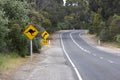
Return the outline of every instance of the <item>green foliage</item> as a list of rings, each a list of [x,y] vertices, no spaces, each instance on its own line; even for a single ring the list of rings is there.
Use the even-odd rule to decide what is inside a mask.
[[[5,51],[6,46],[5,37],[8,31],[7,26],[6,26],[8,23],[8,19],[5,15],[5,13],[2,9],[0,12],[0,52]]]
[[[97,12],[100,7],[102,9],[101,14],[103,19],[107,20],[109,17],[115,15],[113,14],[117,14],[120,15],[120,10],[119,5],[120,7],[120,1],[116,0],[112,1],[114,0],[88,0],[90,5],[89,6],[91,11]]]
[[[29,49],[29,41],[23,34],[23,32],[28,24],[33,24],[40,32],[38,36],[37,36],[33,42],[33,50],[34,52],[38,52],[40,47],[41,47],[39,41],[41,32],[43,32],[44,28],[41,27],[41,23],[44,21],[42,20],[48,19],[48,15],[49,16],[47,12],[45,11],[36,11],[33,7],[37,6],[35,2],[34,6],[30,6],[33,5],[29,3],[25,0],[0,0],[0,52],[7,53],[15,52],[15,54],[19,54],[20,56],[25,57],[29,52],[28,53]],[[47,20],[46,25],[48,26],[52,25],[50,19],[49,21]],[[1,61],[0,64],[2,64]]]
[[[25,57],[29,52],[28,53],[29,42],[27,38],[23,35],[23,30],[24,32],[25,26],[26,26],[31,23],[34,24],[36,24],[38,29],[41,30],[41,26],[37,26],[41,24],[40,23],[44,18],[44,16],[40,14],[31,7],[30,4],[26,3],[28,2],[24,0],[0,0],[0,10],[1,8],[0,15],[0,20],[1,18],[0,23],[0,52],[15,52],[19,54],[20,56]],[[36,44],[33,46],[35,47],[34,51],[37,51],[39,47],[40,49],[39,40],[36,40],[32,43]],[[41,35],[37,36],[37,37],[41,37],[39,36]],[[31,8],[31,12],[30,10]]]
[[[89,6],[92,16],[94,12],[95,13],[100,14],[95,16],[97,17],[93,17],[96,19],[92,20],[94,18],[89,19],[92,21],[91,26],[93,26],[89,28],[91,33],[97,33],[97,35],[99,35],[98,33],[100,33],[100,38],[105,41],[116,41],[116,35],[120,34],[120,15],[119,17],[120,13],[120,7],[119,9],[120,4],[120,1],[116,0],[112,1],[114,0],[108,0],[110,1],[106,0],[88,0],[90,5]],[[104,28],[106,29],[101,29]]]
[[[74,19],[74,17],[70,15],[71,16],[65,16],[64,20],[65,20],[66,23],[72,23],[72,22]]]
[[[24,36],[22,31],[21,30],[21,26],[19,24],[16,24],[12,25],[12,27],[10,31],[11,32],[9,32],[7,37],[8,41],[7,40],[8,44],[9,50],[15,52],[19,53],[20,56],[25,57],[28,51],[28,47],[27,44],[28,46],[28,41],[26,37]],[[17,35],[16,33],[17,31]]]
[[[111,38],[109,30],[106,28],[105,29],[101,29],[103,30],[101,31],[99,36],[102,41],[111,41]]]
[[[5,12],[2,10],[0,10],[0,25],[3,26],[8,24],[8,18],[5,16]]]
[[[28,49],[27,48],[27,44],[28,46],[26,38],[24,37],[22,31],[24,27],[29,21],[29,19],[27,15],[28,15],[29,9],[27,9],[28,7],[28,5],[26,1],[10,0],[6,0],[5,2],[4,0],[0,7],[2,7],[2,9],[4,14],[2,16],[4,20],[1,20],[0,24],[1,22],[2,24],[0,28],[1,28],[0,30],[4,30],[2,31],[0,31],[3,38],[0,39],[4,41],[5,42],[0,42],[3,44],[0,44],[1,45],[3,45],[5,49],[1,51],[6,52],[7,49],[10,52],[15,52],[19,53],[20,56],[25,57],[26,54]],[[0,15],[2,12],[2,11],[0,11]],[[5,29],[5,26],[9,26],[7,27]],[[1,16],[0,18],[2,19]],[[17,31],[17,35],[16,33]]]
[[[116,35],[116,41],[120,43],[120,34],[118,35]]]
[[[57,24],[58,29],[63,30],[67,29],[68,28],[66,24],[62,22],[61,22]]]
[[[85,29],[86,28],[85,23],[86,25],[89,21],[89,19],[88,19],[90,15],[89,14],[89,7],[87,1],[83,0],[67,0],[66,5],[67,17],[68,15],[70,20],[70,18],[74,18],[73,19],[72,23],[68,23],[70,24],[71,28],[75,28],[79,29],[84,28]]]
[[[105,22],[103,21],[102,20],[100,14],[96,13],[93,14],[93,19],[91,24],[93,25],[90,27],[90,33],[94,33],[98,35],[97,36],[99,35],[101,31],[105,26]]]
[[[44,18],[44,16],[40,13],[34,10],[31,10],[29,14],[29,18],[30,20],[33,24],[37,24],[40,25],[40,24]]]
[[[40,41],[40,40],[36,38],[33,40],[33,52],[38,53],[41,51],[39,49],[41,48]]]
[[[29,11],[27,2],[25,1],[21,2],[23,1],[13,0],[6,0],[3,6],[3,10],[5,11],[5,15],[10,19],[8,20],[19,20],[21,23],[25,21],[28,21],[28,16],[27,15]]]
[[[4,51],[5,46],[6,48],[5,36],[6,32],[5,34],[6,30],[7,32],[6,28],[5,28],[2,26],[0,26],[0,52]]]
[[[96,36],[99,36],[102,41],[110,41],[115,40],[115,36],[120,33],[119,31],[120,29],[119,25],[120,17],[116,15],[115,14],[112,18],[111,16],[108,21],[107,22],[107,23],[103,21],[101,15],[99,14],[100,12],[93,14],[93,19],[91,25],[90,29],[89,27],[90,33],[94,33],[98,35]]]
[[[52,24],[50,20],[48,19],[44,19],[42,22],[42,25],[48,32],[51,28]]]
[[[65,6],[63,6],[63,0],[38,0],[36,1],[34,0],[29,1],[33,4],[31,4],[33,9],[34,7],[35,9],[35,11],[40,12],[35,15],[40,15],[44,16],[42,17],[37,18],[39,17],[32,17],[34,18],[30,17],[33,19],[29,19],[33,21],[31,22],[37,22],[37,26],[39,21],[39,25],[43,25],[41,26],[44,27],[48,32],[52,32],[52,33],[57,30],[58,30],[57,25],[59,22],[64,22],[64,17],[66,14]],[[34,13],[32,12],[31,12],[32,14]],[[38,18],[38,20],[36,19]]]
[[[105,26],[105,22],[101,21],[99,24],[97,29],[96,30],[97,35],[98,37],[101,31]]]
[[[64,21],[68,29],[71,29],[72,27],[72,30],[75,25],[76,27],[75,23],[76,19],[75,18],[75,14],[73,13],[64,17]]]
[[[111,36],[113,39],[114,41],[114,37],[118,34],[120,34],[120,16],[116,15],[115,14],[112,18],[112,19],[109,26],[111,34]]]

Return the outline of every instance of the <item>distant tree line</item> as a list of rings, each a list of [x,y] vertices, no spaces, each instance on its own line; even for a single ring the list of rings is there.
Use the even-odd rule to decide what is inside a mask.
[[[66,28],[84,29],[89,29],[90,33],[95,34],[101,39],[99,40],[106,41],[115,41],[120,42],[120,10],[119,5],[120,7],[120,2],[117,0],[67,0],[65,8],[66,10],[66,16],[64,18],[64,23],[68,25],[67,26],[69,25],[70,26]]]
[[[88,29],[90,29],[90,33],[94,33],[98,36],[99,36],[102,41],[115,41],[120,42],[120,10],[119,5],[120,7],[120,1],[118,0],[89,0],[89,7],[91,15],[91,23],[90,21],[91,27]]]

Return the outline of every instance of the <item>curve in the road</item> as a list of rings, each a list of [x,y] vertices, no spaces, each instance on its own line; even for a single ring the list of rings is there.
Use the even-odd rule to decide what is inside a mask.
[[[61,42],[62,48],[65,54],[72,66],[76,73],[79,80],[82,80],[82,78],[78,70],[72,61],[65,49],[62,38],[62,34],[60,34]]]
[[[79,38],[79,33],[83,34],[85,32],[83,31],[72,31],[72,33],[70,32],[62,33],[61,39],[62,41],[62,46],[64,46],[64,50],[65,54],[67,54],[78,71],[78,73],[81,72],[80,78],[82,75],[82,79],[85,80],[120,80],[120,71],[119,73],[120,69],[120,63],[119,65],[120,60],[120,57],[104,52],[92,47],[88,44],[80,37]],[[116,62],[119,64],[114,64]]]

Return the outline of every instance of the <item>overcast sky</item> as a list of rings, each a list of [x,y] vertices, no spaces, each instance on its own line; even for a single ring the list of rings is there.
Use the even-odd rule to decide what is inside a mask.
[[[62,0],[64,1],[64,6],[66,2],[66,0]]]

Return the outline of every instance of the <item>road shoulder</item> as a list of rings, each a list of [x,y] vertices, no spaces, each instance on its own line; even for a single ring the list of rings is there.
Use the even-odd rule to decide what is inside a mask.
[[[98,41],[99,39],[94,35],[92,35],[88,33],[87,34],[83,34],[81,37],[89,44],[93,46],[94,46],[99,49],[107,52],[117,54],[115,55],[120,55],[120,48],[116,47],[116,46],[109,43],[102,43],[99,45]]]

